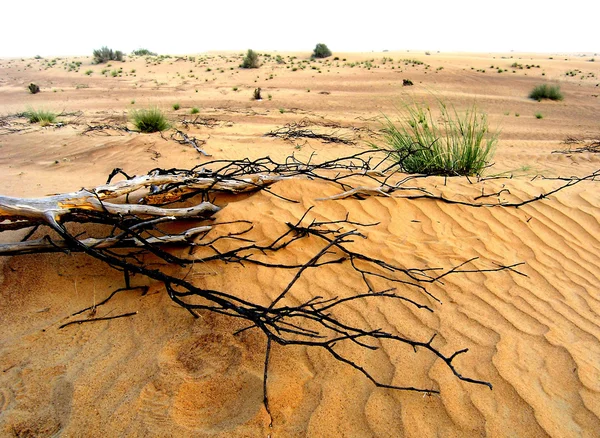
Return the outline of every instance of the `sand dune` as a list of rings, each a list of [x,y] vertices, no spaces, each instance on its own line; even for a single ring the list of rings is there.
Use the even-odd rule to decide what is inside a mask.
[[[133,317],[58,328],[73,312],[98,302],[124,283],[119,273],[83,254],[41,254],[0,259],[0,436],[56,436],[333,437],[515,436],[595,437],[600,429],[600,196],[598,182],[587,181],[520,208],[478,208],[425,199],[407,200],[401,191],[388,198],[317,200],[340,193],[340,188],[324,181],[300,179],[277,182],[270,193],[217,197],[219,223],[245,219],[255,224],[249,236],[257,242],[270,242],[312,207],[308,217],[331,222],[345,218],[378,225],[362,229],[367,238],[353,244],[366,254],[408,267],[449,269],[473,257],[472,270],[525,262],[516,271],[454,273],[427,288],[441,303],[408,288],[402,292],[432,307],[434,314],[391,300],[360,300],[336,310],[338,318],[372,329],[377,328],[426,341],[436,332],[435,346],[446,354],[469,348],[455,363],[461,374],[491,382],[494,389],[459,381],[441,361],[427,353],[383,340],[376,351],[340,346],[382,382],[440,390],[440,395],[378,389],[360,373],[315,348],[273,345],[268,384],[273,427],[262,403],[265,339],[256,329],[233,335],[244,323],[205,312],[197,320],[170,300],[162,285],[134,275],[133,285],[149,285],[149,292],[123,291],[97,310],[102,316],[137,311]],[[334,121],[346,127],[378,127],[369,119],[392,111],[401,99],[440,96],[461,108],[476,102],[502,131],[494,165],[487,172],[507,177],[474,182],[463,178],[426,178],[414,184],[449,199],[466,200],[507,189],[499,199],[515,203],[552,190],[563,183],[533,176],[584,176],[600,168],[600,154],[552,154],[568,135],[584,139],[599,138],[598,64],[573,56],[519,55],[372,53],[338,55],[349,63],[372,59],[377,68],[330,66],[294,71],[270,62],[256,71],[238,71],[235,55],[196,55],[200,60],[147,65],[142,58],[126,62],[122,77],[105,77],[85,58],[81,72],[42,68],[41,60],[0,60],[0,112],[3,116],[24,110],[27,105],[44,106],[68,113],[64,128],[30,126],[17,118],[0,127],[0,163],[3,196],[39,196],[101,185],[115,166],[138,176],[153,168],[189,168],[212,159],[270,156],[280,161],[291,154],[323,160],[367,150],[365,131],[354,146],[326,144],[316,141],[292,143],[262,136],[268,131],[303,118]],[[201,285],[268,305],[289,282],[295,273],[252,265],[209,264],[177,271]],[[219,119],[218,127],[192,126],[188,132],[207,141],[204,149],[214,156],[210,159],[159,135],[115,132],[80,135],[88,124],[126,124],[129,109],[159,104],[174,121],[192,118],[188,110],[198,106],[201,116]],[[288,298],[293,305],[318,295],[329,298],[365,292],[362,280],[342,266],[327,265],[306,273]],[[560,82],[566,97],[563,102],[535,102],[526,98],[532,86],[547,79]],[[287,263],[303,263],[323,246],[316,240],[302,240],[280,256]],[[432,67],[391,64],[380,62],[383,57],[422,59]],[[256,85],[273,97],[256,103],[249,98]],[[564,76],[572,68],[596,74],[595,79]],[[34,80],[44,91],[32,97],[23,88]],[[511,73],[512,62],[542,66]],[[414,87],[401,87],[405,76],[416,82]],[[500,75],[490,65],[509,69]],[[3,242],[15,238],[16,233],[0,237]],[[169,106],[180,101],[179,112]]]

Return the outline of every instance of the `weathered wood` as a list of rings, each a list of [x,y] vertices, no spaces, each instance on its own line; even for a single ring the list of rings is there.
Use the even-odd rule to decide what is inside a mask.
[[[212,226],[202,226],[188,229],[185,233],[145,238],[145,242],[137,238],[122,238],[118,237],[98,238],[90,238],[79,240],[81,244],[87,247],[95,249],[118,248],[128,248],[143,247],[147,245],[192,245],[196,237],[211,230]],[[49,253],[66,251],[77,252],[82,252],[81,247],[75,247],[70,243],[63,240],[55,240],[46,236],[40,239],[4,244],[0,244],[0,256],[10,256],[37,253]]]

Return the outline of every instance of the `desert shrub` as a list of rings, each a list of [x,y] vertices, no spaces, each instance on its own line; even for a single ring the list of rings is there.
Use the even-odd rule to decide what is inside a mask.
[[[552,100],[559,101],[563,100],[564,96],[560,90],[560,86],[556,85],[552,86],[553,85],[544,84],[536,86],[529,95],[529,98],[539,101],[543,99],[548,99]]]
[[[535,116],[537,119],[541,119],[543,118],[543,114],[539,112],[537,112],[536,114],[535,112]]]
[[[29,90],[31,94],[36,94],[40,92],[40,90],[39,86],[33,83],[30,83],[28,87]]]
[[[253,99],[256,100],[262,100],[261,92],[261,88],[259,87],[260,88],[256,88],[253,93]]]
[[[93,62],[96,64],[107,62],[113,60],[119,61],[123,61],[123,52],[118,50],[114,51],[105,46],[100,49],[93,50]]]
[[[57,115],[53,112],[48,110],[40,109],[36,110],[32,108],[28,108],[24,114],[28,119],[30,123],[40,123],[41,126],[47,126],[55,122]]]
[[[173,110],[177,111],[178,110],[180,109],[180,104],[178,103],[176,103],[172,105]]]
[[[135,127],[142,132],[149,133],[163,131],[169,128],[170,126],[165,116],[161,110],[157,108],[151,108],[149,109],[134,110],[131,114],[131,120]]]
[[[449,108],[444,102],[439,102],[440,114],[434,115],[429,106],[415,103],[406,106],[399,121],[395,122],[385,116],[382,131],[384,141],[393,152],[392,157],[400,164],[402,172],[449,176],[466,175],[480,175],[492,158],[499,135],[489,131],[486,114],[478,112],[474,106],[461,115],[454,107]]]
[[[137,56],[157,56],[157,53],[152,52],[149,50],[144,48],[140,48],[132,51],[131,54]]]
[[[259,66],[259,57],[257,53],[250,49],[249,48],[241,65],[242,68],[258,68]]]
[[[199,108],[195,107],[193,107],[190,112],[192,114],[198,114],[199,112]]]
[[[317,58],[326,58],[332,55],[332,53],[328,47],[324,44],[322,43],[318,43],[313,51],[312,57]]]
[[[407,79],[403,79],[403,86],[412,86],[414,85],[412,81],[413,80]]]

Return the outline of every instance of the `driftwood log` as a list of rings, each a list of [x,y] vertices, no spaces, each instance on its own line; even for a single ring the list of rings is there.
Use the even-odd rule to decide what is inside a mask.
[[[339,346],[347,343],[361,349],[376,350],[383,339],[411,346],[416,354],[430,354],[442,361],[459,380],[492,388],[492,383],[462,375],[455,364],[456,358],[468,351],[465,347],[446,354],[435,346],[435,333],[429,339],[412,339],[380,329],[369,329],[343,322],[336,317],[336,309],[360,300],[395,300],[430,313],[439,300],[427,290],[427,285],[438,282],[446,276],[470,272],[506,271],[516,275],[525,275],[517,270],[520,264],[500,265],[491,269],[476,268],[474,259],[444,269],[407,267],[398,262],[375,258],[361,253],[355,242],[367,238],[366,230],[373,225],[354,222],[348,217],[330,223],[310,220],[310,209],[295,222],[286,223],[287,230],[271,242],[260,244],[247,237],[254,224],[247,221],[232,223],[215,222],[213,217],[219,210],[218,193],[239,193],[262,190],[284,199],[271,190],[271,186],[282,179],[305,178],[325,180],[339,188],[340,194],[330,198],[362,197],[374,195],[394,196],[410,189],[409,199],[425,199],[479,207],[516,207],[545,198],[549,195],[583,181],[597,179],[600,171],[582,178],[557,179],[560,187],[521,202],[505,203],[499,200],[500,192],[480,197],[496,196],[497,202],[482,203],[448,199],[407,184],[425,176],[407,176],[392,183],[391,176],[397,170],[389,162],[389,153],[368,151],[326,162],[314,163],[314,157],[304,162],[292,156],[280,164],[267,157],[255,160],[215,160],[190,169],[154,169],[144,176],[129,176],[120,169],[114,169],[105,185],[65,194],[29,199],[0,196],[0,232],[30,228],[24,240],[0,245],[0,256],[63,251],[83,252],[124,273],[125,287],[129,287],[129,273],[140,274],[163,284],[170,298],[195,317],[206,311],[244,320],[249,324],[241,331],[255,329],[264,333],[266,344],[264,370],[264,406],[270,414],[267,387],[270,351],[274,342],[283,346],[298,345],[322,349],[338,361],[355,369],[379,387],[436,394],[438,389],[395,385],[377,380],[368,370],[341,352]],[[171,270],[146,266],[139,255],[150,252],[167,264],[186,265],[197,263],[252,263],[272,269],[283,269],[295,272],[287,286],[269,303],[254,303],[232,292],[206,289],[181,276],[172,275]],[[309,270],[332,264],[341,266],[362,285],[364,291],[344,296],[326,298],[315,296],[297,305],[286,299],[301,277]],[[279,263],[273,256],[303,239],[310,239],[321,248],[306,261],[295,264]],[[103,236],[83,237],[70,230],[69,222],[106,224]],[[236,243],[228,251],[219,251],[214,244],[223,238]],[[172,234],[164,225],[175,222],[184,224],[185,232]],[[191,247],[186,256],[176,255],[170,249],[174,244]],[[48,235],[28,240],[45,228],[52,230]],[[380,289],[373,285],[383,281],[390,286]],[[126,179],[111,183],[118,174]],[[119,289],[108,296],[100,305],[111,299]],[[186,200],[187,206],[172,206]],[[353,183],[358,177],[360,185]]]

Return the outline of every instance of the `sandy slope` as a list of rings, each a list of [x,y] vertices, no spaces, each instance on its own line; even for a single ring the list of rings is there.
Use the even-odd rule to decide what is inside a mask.
[[[458,381],[443,364],[427,354],[384,342],[376,352],[348,351],[383,382],[440,389],[440,396],[379,389],[354,370],[313,349],[274,346],[269,381],[273,428],[262,405],[264,338],[255,330],[232,336],[243,324],[206,313],[197,321],[169,300],[160,285],[135,277],[134,283],[151,287],[147,295],[126,291],[98,310],[101,315],[138,311],[135,317],[57,329],[71,313],[97,302],[123,283],[119,274],[84,255],[38,255],[0,259],[0,436],[353,436],[446,436],[593,437],[600,431],[600,193],[597,182],[584,182],[541,201],[516,209],[464,207],[435,201],[374,197],[363,200],[315,201],[340,192],[338,188],[319,181],[285,181],[276,184],[274,192],[299,201],[296,205],[265,193],[222,199],[218,222],[245,219],[255,222],[252,238],[262,243],[273,239],[312,205],[311,218],[337,221],[349,213],[352,220],[380,225],[363,230],[369,239],[359,243],[363,252],[411,267],[451,267],[475,256],[474,268],[525,262],[520,272],[472,273],[451,276],[429,289],[443,304],[419,296],[436,310],[432,314],[387,301],[358,302],[339,311],[340,318],[422,339],[437,333],[436,344],[444,353],[470,348],[456,363],[463,374],[492,382],[494,390]],[[300,119],[331,120],[347,127],[378,127],[367,119],[392,111],[403,100],[445,98],[461,109],[476,102],[502,134],[491,175],[509,172],[515,177],[470,184],[468,180],[431,178],[419,184],[448,198],[467,199],[508,188],[502,199],[516,202],[546,192],[561,183],[531,176],[583,176],[600,168],[599,154],[552,154],[568,136],[584,139],[600,138],[600,63],[578,56],[521,54],[426,54],[412,53],[341,54],[339,62],[296,70],[269,60],[260,70],[239,71],[237,54],[197,54],[195,60],[168,58],[155,65],[138,58],[109,68],[123,67],[122,77],[105,76],[84,57],[79,71],[66,71],[59,59],[54,67],[40,70],[49,60],[0,60],[0,116],[8,116],[31,106],[65,111],[67,126],[42,128],[17,118],[4,118],[0,130],[0,171],[3,195],[36,196],[101,185],[115,166],[137,175],[156,167],[191,167],[209,160],[189,148],[153,135],[114,132],[81,136],[87,124],[126,124],[128,110],[156,105],[168,111],[173,120],[190,119],[189,110],[198,106],[201,116],[219,119],[219,126],[190,128],[215,158],[311,156],[324,159],[362,151],[368,138],[364,130],[357,146],[340,146],[315,142],[292,144],[262,136],[269,130]],[[188,275],[203,286],[230,291],[265,304],[277,296],[294,274],[251,266],[195,266]],[[295,286],[292,303],[317,295],[326,297],[363,292],[364,284],[339,266],[326,266],[308,274]],[[529,90],[546,79],[560,83],[566,99],[561,102],[537,102],[526,99]],[[320,249],[318,242],[309,240],[286,253],[286,263],[306,261]],[[23,89],[32,80],[43,90],[33,97]],[[250,101],[253,88],[261,86],[264,101]],[[422,60],[426,65],[405,65],[404,58]],[[413,80],[415,87],[401,87],[404,77]],[[183,107],[176,113],[170,106],[177,101]],[[575,78],[564,73],[580,69]]]

